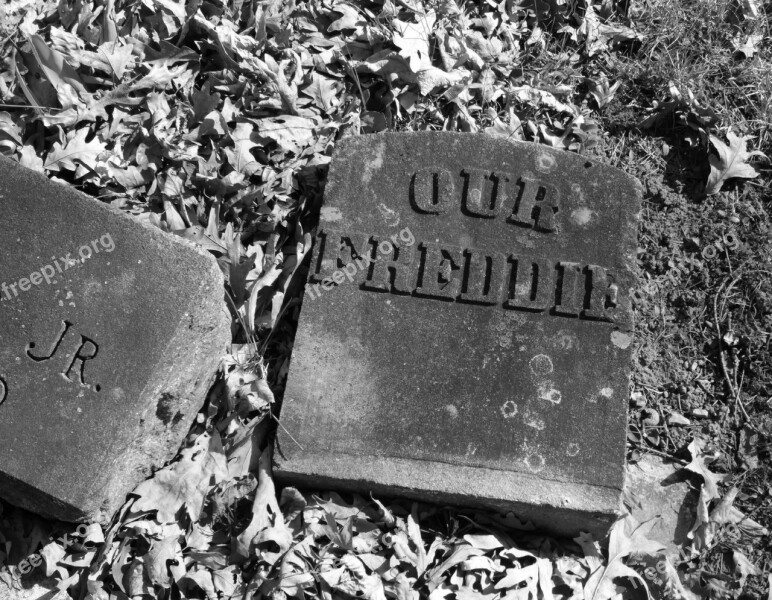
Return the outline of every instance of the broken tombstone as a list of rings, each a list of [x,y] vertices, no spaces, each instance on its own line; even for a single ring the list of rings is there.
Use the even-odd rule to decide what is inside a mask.
[[[230,338],[230,319],[223,300],[222,275],[213,258],[190,243],[144,225],[80,193],[4,159],[0,163],[0,209],[3,215],[0,248],[0,497],[46,516],[68,521],[105,521],[134,487],[175,454],[203,401]]]

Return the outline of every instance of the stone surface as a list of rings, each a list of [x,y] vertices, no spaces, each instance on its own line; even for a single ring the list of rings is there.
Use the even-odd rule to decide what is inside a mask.
[[[631,511],[632,516],[639,522],[657,519],[646,537],[660,542],[667,547],[665,553],[670,556],[677,556],[680,548],[688,541],[687,535],[696,521],[699,489],[690,483],[694,476],[689,471],[672,464],[665,464],[661,459],[647,454],[634,464],[629,465],[625,488],[635,502]]]
[[[632,331],[629,294],[636,241],[636,219],[640,202],[639,184],[623,173],[574,154],[478,135],[428,132],[355,137],[340,141],[333,158],[282,409],[275,471],[281,481],[303,486],[342,488],[511,511],[545,529],[570,535],[580,530],[603,532],[614,519],[624,478],[624,453]]]
[[[222,276],[213,258],[189,243],[144,225],[78,192],[3,159],[0,163],[0,265],[0,496],[26,509],[64,520],[104,520],[124,501],[126,493],[175,453],[202,402],[230,336],[230,320],[223,299]]]

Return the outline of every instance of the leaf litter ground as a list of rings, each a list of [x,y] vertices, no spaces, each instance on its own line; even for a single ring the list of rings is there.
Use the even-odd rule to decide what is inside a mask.
[[[161,228],[200,243],[219,258],[238,331],[221,375],[178,457],[137,488],[111,523],[78,531],[0,503],[0,597],[64,599],[320,597],[491,599],[605,598],[759,598],[769,596],[772,477],[769,440],[772,423],[772,305],[769,174],[772,75],[768,2],[711,0],[699,2],[492,1],[252,2],[141,0],[44,4],[15,0],[3,6],[0,147],[4,154]],[[645,537],[650,526],[625,515],[605,540],[560,540],[541,535],[515,517],[286,489],[277,496],[270,474],[271,444],[301,299],[305,257],[318,216],[325,173],[336,140],[349,135],[429,129],[505,136],[593,156],[639,177],[645,188],[638,249],[640,284],[634,293],[638,327],[628,440],[631,465],[649,453],[686,469],[699,496],[689,538],[679,553],[664,560],[661,545]],[[18,572],[26,559],[32,574]]]

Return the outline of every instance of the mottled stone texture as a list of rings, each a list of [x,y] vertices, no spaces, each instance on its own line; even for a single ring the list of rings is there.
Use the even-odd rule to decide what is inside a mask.
[[[340,141],[333,158],[281,415],[282,426],[293,438],[280,431],[275,470],[281,481],[316,487],[332,487],[510,511],[556,533],[603,532],[613,520],[625,473],[624,448],[632,334],[630,299],[640,196],[639,184],[626,174],[575,154],[478,135],[428,132],[354,137]]]
[[[24,508],[58,519],[100,521],[110,517],[132,488],[175,454],[203,400],[230,338],[230,320],[223,299],[222,276],[213,258],[185,241],[144,225],[78,192],[3,159],[0,163],[0,266],[0,496]]]

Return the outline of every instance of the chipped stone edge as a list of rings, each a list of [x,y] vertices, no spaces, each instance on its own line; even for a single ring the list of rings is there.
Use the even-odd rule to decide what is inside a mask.
[[[231,340],[231,319],[224,302],[212,300],[211,288],[223,290],[223,277],[214,259],[208,273],[202,273],[202,280],[197,293],[192,296],[186,308],[186,314],[193,317],[193,321],[181,320],[163,352],[163,362],[157,365],[150,379],[142,391],[140,405],[146,407],[128,443],[116,449],[113,461],[115,475],[106,482],[101,497],[96,499],[83,518],[91,522],[106,522],[125,500],[126,495],[176,454],[203,403],[207,393],[217,374],[217,370]],[[170,402],[168,411],[182,415],[178,421],[165,424],[155,415],[158,402],[165,396]],[[219,314],[219,320],[214,323],[201,323],[201,314]],[[190,370],[180,370],[177,366],[181,360],[193,366]],[[191,339],[198,340],[194,345],[189,344]]]

